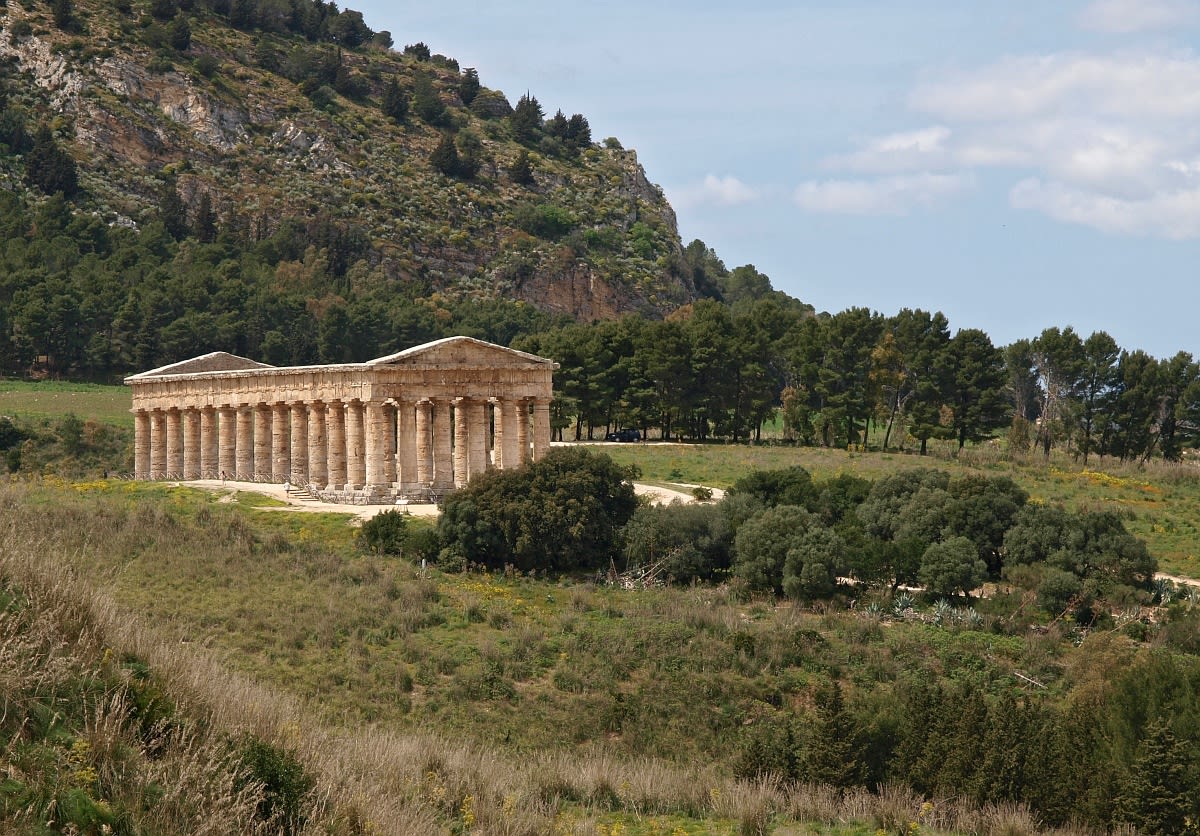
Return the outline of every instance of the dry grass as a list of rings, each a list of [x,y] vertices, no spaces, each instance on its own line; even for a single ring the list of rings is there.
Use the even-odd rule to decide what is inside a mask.
[[[106,657],[133,655],[147,663],[187,722],[162,734],[169,744],[163,757],[128,758],[121,753],[136,742],[130,723],[129,695],[118,686],[96,698],[79,733],[102,785],[131,805],[154,786],[163,796],[141,819],[145,830],[162,833],[249,832],[266,827],[253,816],[262,787],[240,783],[230,760],[229,742],[250,734],[297,756],[316,782],[306,804],[307,832],[336,834],[469,832],[484,834],[589,833],[620,823],[626,833],[652,833],[664,816],[710,832],[765,833],[803,821],[822,831],[878,829],[893,833],[921,830],[1005,834],[1036,833],[1037,823],[1025,808],[1010,805],[976,808],[952,799],[929,801],[897,786],[872,793],[760,780],[735,781],[717,763],[682,763],[607,751],[603,741],[579,748],[512,751],[426,731],[330,721],[314,704],[229,668],[230,651],[178,640],[187,630],[164,630],[161,623],[141,619],[76,567],[102,565],[93,554],[115,542],[118,548],[164,561],[183,560],[178,543],[188,542],[180,515],[204,516],[184,503],[168,514],[160,503],[139,505],[129,517],[68,503],[54,510],[54,525],[30,525],[31,499],[19,484],[0,488],[0,586],[22,590],[24,621],[0,612],[0,694],[22,710],[8,695],[37,692],[104,668]],[[325,569],[354,575],[363,602],[378,598],[418,613],[448,597],[464,621],[474,605],[481,629],[499,612],[505,612],[504,630],[525,656],[537,655],[550,633],[610,619],[672,626],[691,654],[716,653],[706,644],[737,633],[750,644],[742,663],[779,670],[804,642],[824,642],[857,625],[848,613],[818,617],[740,600],[728,590],[705,588],[621,596],[605,589],[537,587],[560,597],[560,609],[537,610],[532,600],[499,610],[501,588],[475,579],[449,588],[423,576],[344,563]],[[261,534],[216,515],[208,521],[223,538],[208,557],[220,572],[237,573],[263,557]],[[613,653],[633,655],[643,652],[632,636],[611,634],[629,645],[610,645]],[[873,643],[884,656],[897,645],[873,624]],[[481,659],[501,660],[497,638],[479,646]],[[215,576],[181,575],[194,593]],[[646,641],[676,642],[676,632],[664,631]],[[278,545],[280,560],[300,558]],[[400,629],[421,631],[420,617]],[[107,578],[115,579],[127,570],[118,565]],[[804,628],[816,625],[828,639]]]

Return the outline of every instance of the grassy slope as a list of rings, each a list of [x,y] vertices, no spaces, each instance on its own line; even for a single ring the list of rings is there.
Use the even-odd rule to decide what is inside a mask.
[[[134,651],[160,673],[173,698],[192,707],[220,737],[251,733],[296,753],[315,776],[322,803],[308,812],[323,832],[412,832],[479,829],[499,833],[752,833],[760,822],[819,821],[823,832],[903,829],[921,817],[921,800],[895,791],[880,797],[732,781],[729,766],[744,722],[781,701],[802,705],[815,684],[834,676],[885,695],[890,682],[925,671],[966,678],[992,694],[1019,687],[1011,672],[1018,669],[1061,689],[1090,668],[1091,645],[1073,653],[1066,643],[906,624],[884,630],[851,614],[820,616],[762,603],[741,604],[709,589],[626,592],[555,581],[452,576],[358,554],[343,516],[286,515],[223,503],[200,491],[129,483],[59,483],[44,479],[38,486],[0,485],[0,586],[30,587],[56,577],[61,597],[104,602],[86,648],[93,656]],[[1019,811],[974,811],[946,803],[938,811],[940,829],[1028,831]],[[69,765],[73,741],[47,744]]]

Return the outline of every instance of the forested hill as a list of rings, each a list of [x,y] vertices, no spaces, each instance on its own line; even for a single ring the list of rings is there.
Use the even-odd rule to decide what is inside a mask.
[[[585,114],[546,113],[529,92],[514,100],[486,86],[486,76],[416,42],[400,47],[387,32],[373,32],[360,13],[315,0],[0,0],[0,351],[7,371],[40,365],[55,374],[119,373],[220,346],[275,362],[331,361],[384,352],[448,328],[471,332],[477,320],[505,335],[505,321],[535,314],[495,300],[525,301],[543,312],[588,321],[634,312],[658,317],[698,297],[668,202],[615,137],[596,142]],[[463,312],[466,299],[491,304],[486,314]]]

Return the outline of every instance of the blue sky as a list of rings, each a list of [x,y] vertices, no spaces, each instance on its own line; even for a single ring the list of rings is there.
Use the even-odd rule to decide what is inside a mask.
[[[615,136],[638,157],[675,206],[682,240],[703,239],[730,267],[753,262],[777,287],[825,311],[863,305],[890,314],[905,306],[944,311],[954,328],[981,327],[999,344],[1037,335],[1044,327],[1071,325],[1084,336],[1105,329],[1124,347],[1167,357],[1183,349],[1200,356],[1200,51],[1200,0],[1003,0],[879,2],[686,2],[577,4],[528,0],[505,3],[404,4],[358,0],[370,27],[390,30],[398,48],[417,40],[478,70],[483,83],[515,100],[528,89],[546,110],[587,115],[596,139]]]

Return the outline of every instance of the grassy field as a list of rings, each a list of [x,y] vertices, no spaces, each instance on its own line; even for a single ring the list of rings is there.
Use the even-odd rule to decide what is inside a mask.
[[[563,578],[443,573],[360,551],[347,515],[282,514],[187,488],[108,481],[0,484],[0,582],[29,590],[45,583],[84,600],[64,609],[71,620],[97,600],[104,602],[102,624],[88,629],[91,645],[106,658],[133,652],[160,673],[177,703],[203,714],[203,726],[233,736],[251,733],[300,756],[316,777],[323,806],[314,809],[314,833],[399,832],[625,834],[929,832],[1028,833],[1034,828],[1026,812],[943,802],[932,821],[921,798],[902,790],[876,795],[732,778],[744,728],[785,706],[802,711],[813,688],[836,677],[881,694],[907,677],[951,676],[992,694],[1021,689],[1014,671],[1036,677],[1056,694],[1092,669],[1092,645],[1076,653],[1058,637],[1023,637],[973,629],[897,624],[885,630],[855,613],[810,613],[767,599],[746,601],[720,588],[654,589],[636,593]],[[354,829],[344,817],[374,822],[374,828]],[[70,768],[70,740],[56,751]]]
[[[300,756],[317,780],[323,805],[312,809],[314,833],[450,832],[591,834],[1033,832],[1037,827],[1023,808],[984,808],[945,800],[930,814],[924,800],[904,790],[853,793],[735,778],[746,733],[783,711],[808,713],[814,691],[836,681],[855,694],[864,722],[891,709],[893,693],[910,682],[953,680],[993,699],[1027,692],[1029,678],[1041,684],[1038,698],[1053,701],[1090,689],[1155,649],[1155,638],[1136,641],[1116,626],[1082,642],[1061,623],[1033,630],[1029,606],[1003,594],[976,602],[977,613],[943,622],[887,620],[852,610],[809,610],[771,598],[748,598],[729,585],[625,591],[580,578],[489,574],[452,574],[362,552],[350,514],[281,514],[259,496],[226,497],[164,484],[43,477],[0,484],[0,608],[22,589],[63,583],[84,602],[64,607],[68,618],[102,600],[104,628],[88,629],[97,655],[132,652],[159,669],[178,703],[202,711],[202,725],[233,737],[250,732]],[[803,465],[818,479],[846,472],[874,479],[899,468],[928,467],[1011,475],[1039,502],[1122,509],[1168,571],[1200,578],[1195,524],[1200,518],[1200,477],[1186,466],[1081,469],[1069,460],[1006,462],[986,447],[953,459],[942,449],[929,457],[776,446],[604,445],[619,462],[639,465],[646,481],[727,487],[749,469]],[[72,769],[70,744],[49,743],[51,755]],[[115,405],[119,389],[99,387],[95,396]],[[21,399],[39,391],[17,387],[0,395]],[[33,398],[52,419],[57,400]],[[89,388],[57,390],[67,402]]]
[[[0,379],[0,415],[29,419],[59,418],[71,412],[82,419],[90,419],[130,429],[134,426],[131,410],[131,391],[128,387],[51,381],[31,382]]]

